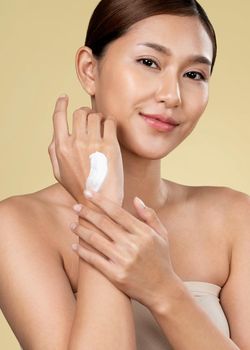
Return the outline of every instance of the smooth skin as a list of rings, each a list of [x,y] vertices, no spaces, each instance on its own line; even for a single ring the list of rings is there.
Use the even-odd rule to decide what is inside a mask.
[[[79,217],[86,218],[73,210],[77,195],[70,194],[62,184],[58,183],[36,193],[13,197],[1,202],[0,208],[1,216],[0,273],[4,277],[0,289],[1,306],[5,316],[25,349],[66,349],[74,327],[75,314],[94,318],[100,328],[98,350],[102,342],[114,344],[117,339],[109,338],[116,326],[115,317],[119,328],[124,320],[130,320],[125,333],[133,345],[134,338],[128,297],[119,290],[129,293],[133,290],[137,299],[140,295],[148,305],[175,349],[183,350],[196,348],[209,349],[249,349],[250,307],[248,300],[250,292],[250,258],[250,201],[248,196],[227,188],[185,186],[160,178],[160,160],[185,139],[195,126],[206,106],[208,99],[209,65],[194,61],[194,54],[212,59],[212,45],[204,29],[196,18],[162,15],[149,18],[137,23],[126,35],[112,43],[101,61],[96,61],[88,48],[83,47],[78,50],[76,61],[78,76],[83,86],[92,98],[92,109],[106,116],[112,116],[117,121],[117,135],[121,149],[124,175],[124,190],[122,224],[129,223],[126,215],[130,214],[138,220],[133,229],[137,230],[143,219],[143,214],[134,201],[135,195],[142,199],[152,213],[145,224],[153,228],[158,220],[167,232],[167,244],[156,235],[159,244],[153,247],[149,242],[147,248],[160,266],[166,266],[170,257],[172,269],[166,280],[177,281],[171,290],[180,292],[184,301],[179,309],[166,287],[166,301],[156,305],[139,290],[137,295],[135,285],[129,291],[128,286],[133,276],[132,272],[123,276],[123,287],[117,284],[112,293],[116,293],[114,301],[119,307],[108,326],[99,324],[101,314],[94,310],[95,315],[85,314],[83,309],[77,309],[74,294],[78,288],[78,277],[91,281],[91,269],[84,277],[78,270],[78,255],[71,250],[71,243],[78,243],[78,235],[68,228],[71,222],[78,222]],[[209,282],[222,286],[221,303],[229,322],[232,342],[220,334],[195,304],[181,284],[180,280]],[[139,112],[163,114],[176,118],[180,124],[172,133],[163,133],[149,127],[141,117]],[[96,274],[96,281],[102,282],[91,290],[96,301],[103,297],[110,306],[110,285],[105,284],[108,280],[104,275],[102,280]],[[167,54],[139,43],[152,42],[172,49]],[[100,216],[108,207],[98,202]],[[64,99],[60,99],[65,118],[67,106]],[[114,210],[107,215],[114,220]],[[162,247],[162,254],[156,254],[158,247]],[[82,254],[81,263],[89,259]],[[156,273],[147,266],[149,275]],[[82,199],[81,203],[88,205],[89,201]],[[199,325],[199,334],[193,325]],[[89,242],[94,247],[97,241]],[[126,254],[125,248],[120,254]]]
[[[69,99],[61,98],[57,101],[53,117],[54,125],[54,133],[52,142],[48,149],[56,178],[73,197],[84,204],[83,192],[89,170],[89,165],[86,172],[85,164],[89,161],[89,156],[98,150],[104,153],[108,160],[108,175],[103,184],[100,193],[105,194],[115,203],[122,206],[124,184],[122,158],[119,143],[116,136],[116,121],[110,118],[103,118],[102,114],[94,113],[89,109],[83,108],[74,113],[72,135],[68,131],[67,115],[66,111]],[[135,346],[135,331],[130,299],[116,287],[99,272],[82,260],[79,261],[76,310],[69,339],[68,348],[73,350],[82,349],[100,349],[104,346],[115,348],[128,349],[134,350]],[[86,229],[93,229],[99,234],[106,237],[104,233],[97,229],[94,224],[80,218],[80,223]],[[91,248],[88,243],[80,239],[80,245],[96,252],[95,248]],[[116,332],[110,332],[110,323],[116,324]],[[124,317],[117,317],[117,311]],[[109,322],[106,321],[109,314]],[[77,125],[81,125],[80,130]],[[96,337],[97,333],[101,337]]]

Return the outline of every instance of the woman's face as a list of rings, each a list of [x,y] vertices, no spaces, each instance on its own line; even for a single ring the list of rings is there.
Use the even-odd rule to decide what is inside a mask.
[[[93,100],[93,108],[107,116],[112,116],[117,120],[118,128],[118,138],[121,146],[142,157],[150,159],[159,159],[165,156],[189,135],[198,121],[208,102],[208,83],[210,74],[213,51],[211,40],[197,17],[182,17],[170,15],[158,15],[143,20],[132,26],[129,32],[109,45],[103,58],[98,63],[96,72],[95,93]],[[159,124],[154,120],[158,118],[165,122]],[[179,124],[175,126],[165,123],[170,117],[169,123]]]

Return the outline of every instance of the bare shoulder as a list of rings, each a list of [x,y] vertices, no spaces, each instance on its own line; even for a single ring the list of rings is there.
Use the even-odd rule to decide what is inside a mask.
[[[64,202],[63,194],[58,187],[52,187],[30,194],[10,197],[0,202],[0,305],[3,313],[22,347],[26,349],[64,349],[67,343],[75,307],[75,300],[70,282],[62,262],[62,247],[66,245],[66,239],[68,233],[65,229],[65,222],[71,213],[69,202]],[[39,332],[37,332],[37,324],[39,324]],[[73,236],[69,236],[69,241]]]
[[[14,225],[19,223],[28,224],[31,219],[37,210],[41,210],[42,206],[42,202],[33,194],[27,194],[23,195],[18,195],[12,196],[1,201],[0,206],[1,224],[9,224]]]
[[[15,239],[21,230],[27,232],[28,229],[32,227],[33,229],[36,228],[36,220],[39,214],[43,215],[43,211],[46,210],[46,207],[42,201],[34,194],[26,194],[24,195],[18,195],[7,198],[0,202],[0,214],[1,218],[0,229],[0,234],[9,236],[10,235]]]
[[[221,212],[230,210],[235,211],[235,213],[241,214],[243,210],[249,210],[250,200],[250,196],[245,193],[236,190],[229,187],[219,186],[190,186],[177,183],[165,180],[166,186],[170,188],[170,192],[174,193],[174,201],[180,203],[188,204],[203,208],[205,207],[212,210],[217,210],[221,208]]]
[[[0,201],[0,211],[1,219],[10,220],[12,224],[15,224],[16,220],[19,220],[19,223],[34,223],[37,218],[45,215],[48,219],[57,217],[58,212],[65,209],[66,210],[70,208],[74,204],[74,199],[58,184],[56,184],[43,189],[36,192],[20,195],[13,196]]]
[[[66,206],[74,202],[73,198],[64,190],[62,186],[58,184],[55,184],[35,192],[21,195],[12,196],[0,201],[0,210],[7,211],[11,211],[20,210],[23,215],[23,210],[28,209],[33,209],[34,211],[39,209],[43,209],[55,206]]]
[[[171,193],[175,193],[174,200],[177,204],[177,207],[184,208],[182,214],[191,218],[202,225],[206,224],[208,228],[212,228],[211,232],[219,232],[225,235],[231,239],[236,239],[245,234],[247,239],[250,235],[250,196],[247,194],[228,187],[216,186],[187,186],[172,182],[167,183],[170,187]]]
[[[247,194],[228,187],[205,186],[203,187],[192,187],[190,191],[190,196],[194,198],[197,204],[200,208],[206,208],[207,211],[219,215],[228,221],[232,224],[243,225],[249,223],[250,219],[250,196]]]
[[[250,198],[247,194],[229,187],[215,186],[200,186],[202,187],[197,187],[197,193],[203,196],[207,196],[207,198],[215,199],[219,200],[220,203],[228,203],[229,206],[234,206],[234,205],[238,206],[239,204],[243,205],[246,204],[246,205],[250,203],[249,198]]]
[[[26,244],[32,244],[33,240],[42,242],[43,240],[48,246],[54,244],[53,248],[57,250],[59,245],[62,240],[62,235],[72,215],[71,200],[73,204],[73,200],[59,185],[53,185],[51,186],[36,192],[27,194],[14,196],[7,198],[0,202],[0,215],[1,219],[0,226],[0,235],[10,242],[18,240],[25,242],[25,236],[27,239]],[[53,236],[58,238],[53,240]]]

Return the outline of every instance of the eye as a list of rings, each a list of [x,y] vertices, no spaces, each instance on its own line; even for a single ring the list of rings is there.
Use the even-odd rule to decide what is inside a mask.
[[[203,81],[207,80],[203,74],[199,72],[193,71],[185,73],[184,77],[185,76],[186,76],[191,79],[194,80]]]
[[[140,58],[142,59],[138,59],[137,62],[150,68],[157,69],[159,68],[159,66],[155,60],[148,58]]]

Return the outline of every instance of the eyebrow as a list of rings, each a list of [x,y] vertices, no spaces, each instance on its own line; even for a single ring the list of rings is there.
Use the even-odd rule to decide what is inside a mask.
[[[162,45],[156,43],[146,42],[144,43],[139,43],[138,46],[145,46],[153,49],[159,52],[168,56],[171,56],[172,54],[171,50],[168,48]],[[205,64],[211,66],[212,66],[212,62],[206,57],[201,55],[191,55],[189,61],[193,63],[198,63]]]

